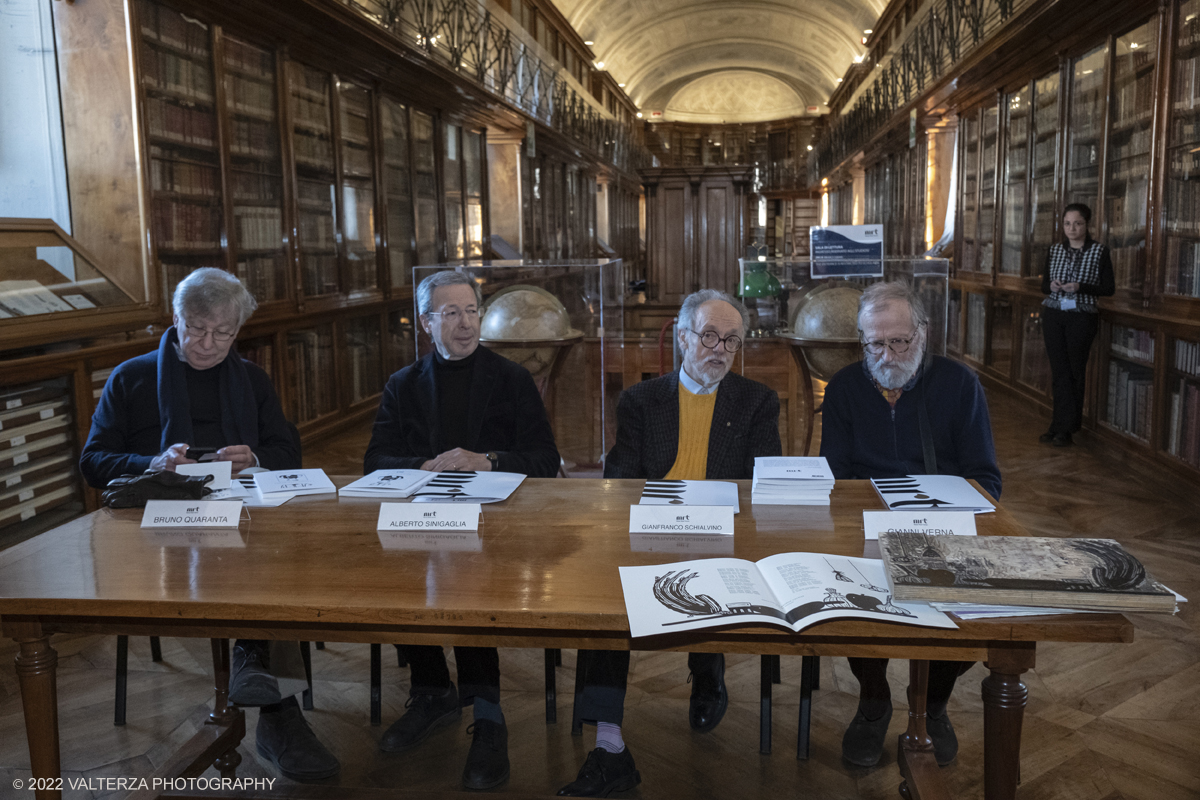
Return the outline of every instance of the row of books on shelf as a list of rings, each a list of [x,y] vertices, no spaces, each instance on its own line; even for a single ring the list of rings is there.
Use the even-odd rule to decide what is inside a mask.
[[[1139,129],[1131,134],[1126,141],[1112,146],[1110,150],[1110,161],[1118,161],[1141,156],[1145,164],[1136,166],[1127,166],[1123,169],[1109,173],[1122,179],[1128,178],[1130,174],[1122,174],[1122,172],[1131,173],[1141,172],[1144,176],[1148,170],[1149,154],[1152,146],[1151,131],[1147,129]]]
[[[1200,467],[1200,385],[1179,377],[1174,383],[1171,395],[1170,414],[1168,422],[1167,450],[1172,455],[1182,459],[1194,467]]]
[[[213,88],[211,72],[207,59],[200,61],[180,56],[170,52],[150,48],[142,51],[141,60],[143,86],[179,93],[201,102],[211,102],[213,98]]]
[[[1174,67],[1173,93],[1174,101],[1174,108],[1178,110],[1194,109],[1200,102],[1200,54],[1184,59],[1176,59]]]
[[[282,212],[279,207],[249,206],[235,206],[233,210],[239,246],[244,249],[261,250],[281,248],[283,239]]]
[[[1142,74],[1134,80],[1119,84],[1119,74],[1115,83],[1112,99],[1114,104],[1111,116],[1113,127],[1137,123],[1149,123],[1152,118],[1155,96],[1155,88],[1154,73],[1150,71]]]
[[[274,55],[270,52],[245,43],[231,37],[226,37],[224,44],[224,61],[227,66],[265,79],[274,80]]]
[[[152,136],[184,144],[212,148],[216,146],[216,133],[215,116],[210,110],[181,105],[158,98],[146,98],[147,133]]]
[[[230,127],[231,135],[230,150],[231,154],[262,159],[279,159],[278,139],[274,125],[254,120],[234,119]]]
[[[169,200],[161,200],[152,207],[152,218],[156,243],[159,248],[173,250],[211,250],[220,248],[221,230],[221,215],[218,208],[208,205],[200,205]]]
[[[232,110],[271,119],[276,118],[275,97],[275,88],[273,83],[265,83],[249,79],[236,75],[228,75],[226,81],[226,103]]]
[[[240,258],[236,265],[237,276],[259,303],[286,298],[286,288],[287,260],[283,253],[272,255]]]
[[[1142,282],[1142,261],[1144,254],[1144,248],[1140,245],[1124,247],[1115,247],[1110,249],[1110,254],[1113,267],[1116,287],[1120,289],[1140,289]]]
[[[245,342],[238,342],[237,346],[239,354],[245,359],[260,367],[269,377],[274,378],[274,345],[270,339],[258,339]]]
[[[341,135],[346,138],[362,141],[370,141],[369,122],[367,115],[369,109],[364,108],[360,111],[347,108],[347,97],[343,93],[342,98]]]
[[[1187,241],[1170,235],[1167,239],[1167,251],[1165,265],[1164,292],[1171,294],[1193,297],[1200,297],[1200,241]],[[1173,218],[1168,219],[1168,231],[1174,232],[1171,225]]]
[[[155,41],[198,55],[208,55],[211,51],[208,28],[200,23],[186,18],[177,12],[146,0],[138,3],[138,11],[143,39]]]
[[[1111,427],[1149,442],[1153,410],[1153,376],[1147,368],[1128,368],[1126,362],[1111,360],[1109,364],[1109,381],[1106,420]]]
[[[340,290],[338,277],[339,273],[337,256],[333,254],[312,253],[306,252],[302,245],[301,252],[301,259],[303,286],[306,295],[316,295],[336,293]]]
[[[311,129],[326,133],[329,133],[329,108],[327,102],[319,102],[300,96],[293,96],[292,108],[294,119],[298,122]]]
[[[363,148],[352,146],[344,146],[342,150],[343,158],[343,170],[346,174],[362,176],[371,176],[373,171],[372,161],[370,152]]]
[[[334,170],[332,147],[328,138],[297,131],[294,140],[295,157],[297,164],[331,172]]]
[[[1177,181],[1185,181],[1195,177],[1196,172],[1200,169],[1200,158],[1195,153],[1188,151],[1177,151],[1171,154],[1170,165],[1170,177]]]
[[[1155,342],[1153,332],[1119,325],[1113,325],[1111,330],[1110,349],[1120,355],[1153,363],[1154,357]]]
[[[1167,232],[1194,235],[1200,235],[1200,181],[1185,181],[1173,180],[1167,183],[1166,204],[1167,211],[1166,228]]]
[[[329,379],[334,375],[333,350],[333,338],[331,329],[325,327],[314,330],[291,331],[288,335],[287,354],[290,370],[288,377],[296,421],[305,422],[335,410],[337,406],[336,391],[337,381]]]
[[[1183,340],[1176,340],[1174,344],[1175,356],[1175,369],[1200,378],[1200,343]]]
[[[366,336],[366,340],[348,340],[346,352],[350,369],[351,402],[356,403],[378,393],[381,389],[379,376],[381,363],[381,353],[377,327],[373,340]]]
[[[159,158],[152,158],[150,163],[151,183],[152,190],[172,192],[199,197],[216,197],[219,185],[219,176],[215,167],[185,162],[172,161]]]
[[[231,188],[233,199],[237,202],[243,202],[263,204],[280,204],[282,199],[282,192],[281,179],[277,176],[273,175],[233,170],[231,177]]]
[[[0,389],[0,531],[33,519],[39,515],[70,502],[80,502],[80,491],[76,473],[77,456],[72,429],[71,397],[65,379]]]
[[[321,250],[332,249],[336,246],[336,241],[333,217],[327,214],[300,213],[300,243],[305,247]]]

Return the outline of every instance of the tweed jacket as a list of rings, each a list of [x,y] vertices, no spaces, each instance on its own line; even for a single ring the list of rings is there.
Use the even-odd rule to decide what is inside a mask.
[[[653,480],[664,478],[674,464],[678,449],[680,414],[678,394],[679,374],[675,372],[634,385],[623,392],[618,402],[616,443],[606,456],[604,478],[639,478]],[[778,430],[779,402],[776,392],[762,384],[730,372],[719,384],[709,436],[706,477],[711,480],[752,479],[755,457],[782,455],[782,449]]]

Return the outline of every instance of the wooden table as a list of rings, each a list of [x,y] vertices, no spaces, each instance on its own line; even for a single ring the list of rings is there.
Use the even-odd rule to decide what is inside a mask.
[[[648,552],[633,550],[628,528],[629,507],[640,495],[642,481],[529,479],[507,502],[486,506],[478,539],[447,541],[412,533],[414,550],[384,549],[375,528],[379,501],[328,496],[297,498],[274,509],[251,509],[231,543],[241,547],[164,546],[164,540],[185,535],[140,530],[141,510],[99,510],[0,553],[0,632],[19,643],[17,663],[34,777],[51,778],[60,774],[53,632],[214,637],[216,703],[211,722],[159,774],[199,775],[210,763],[232,776],[244,727],[242,712],[225,704],[229,637],[507,647],[687,650],[794,655],[825,655],[985,661],[992,673],[984,680],[986,797],[1007,800],[1016,792],[1021,721],[1027,692],[1019,676],[1033,666],[1036,641],[1132,642],[1132,625],[1119,615],[1075,615],[961,623],[956,631],[852,620],[825,622],[796,635],[769,627],[683,633],[634,641],[629,636],[617,566],[671,562],[705,555],[694,551]],[[754,560],[779,552],[810,551],[852,556],[863,554],[862,509],[882,507],[868,481],[838,481],[830,507],[751,507],[749,482],[743,480],[732,555]],[[911,788],[922,786],[921,771],[936,775],[922,720],[900,763]],[[1010,515],[1002,509],[977,518],[981,535],[1024,535]],[[55,791],[40,791],[37,798],[59,797]]]

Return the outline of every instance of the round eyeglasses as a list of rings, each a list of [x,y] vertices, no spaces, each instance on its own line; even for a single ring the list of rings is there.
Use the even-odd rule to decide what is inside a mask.
[[[908,351],[916,337],[915,333],[907,338],[893,338],[862,343],[863,348],[872,355],[882,355],[885,349],[890,349],[895,355],[902,355]]]
[[[730,335],[725,337],[721,337],[714,331],[707,331],[700,333],[690,329],[682,329],[698,336],[702,345],[706,348],[715,350],[718,344],[723,343],[726,351],[732,353],[737,352],[742,347],[742,338],[736,335]]]

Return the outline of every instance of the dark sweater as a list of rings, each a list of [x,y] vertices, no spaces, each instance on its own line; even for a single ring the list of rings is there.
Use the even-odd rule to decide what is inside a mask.
[[[465,444],[458,445],[475,453],[498,452],[500,471],[522,473],[532,477],[554,477],[558,472],[560,459],[541,397],[529,371],[480,345],[475,352],[466,424]],[[391,376],[386,385],[364,461],[365,474],[380,469],[419,469],[424,462],[449,449],[441,420],[439,394],[433,355],[428,355]]]
[[[91,429],[80,459],[80,471],[92,487],[103,487],[113,478],[126,474],[141,474],[161,451],[162,428],[159,415],[157,351],[122,362],[110,375],[93,416]],[[256,401],[259,441],[252,449],[262,467],[272,470],[300,468],[301,454],[293,426],[286,420],[270,379],[258,365],[243,360]],[[238,441],[222,441],[220,447],[247,443]],[[186,444],[200,446],[199,441]]]
[[[918,405],[924,398],[929,417],[939,473],[974,479],[996,500],[1001,494],[1001,476],[997,465],[986,398],[975,374],[959,363],[935,356],[914,388],[904,391],[893,410],[873,383],[860,362],[845,367],[828,383],[822,407],[822,433],[820,454],[826,458],[836,479],[888,478],[926,473],[921,440]]]

